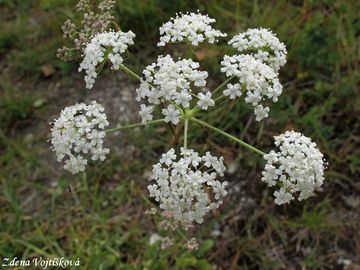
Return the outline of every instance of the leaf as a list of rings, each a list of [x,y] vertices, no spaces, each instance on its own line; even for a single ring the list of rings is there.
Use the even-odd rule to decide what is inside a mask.
[[[200,244],[199,248],[195,251],[195,254],[198,258],[204,256],[205,253],[211,249],[214,244],[214,241],[210,239],[204,241]]]
[[[212,270],[213,268],[211,264],[205,260],[203,259],[199,260],[198,259],[196,266],[198,270]]]
[[[44,98],[38,98],[40,99],[36,99],[33,103],[33,107],[35,108],[39,108],[41,107],[46,103],[46,99]]]

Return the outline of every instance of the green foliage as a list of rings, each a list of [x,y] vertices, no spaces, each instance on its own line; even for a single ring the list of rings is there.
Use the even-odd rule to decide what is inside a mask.
[[[200,258],[205,255],[206,252],[210,250],[213,246],[214,245],[214,241],[212,240],[206,240],[204,241],[200,244],[198,248],[195,252],[195,255],[199,258]]]
[[[321,261],[319,257],[320,257],[319,254],[316,253],[316,250],[309,249],[304,259],[303,265],[307,268],[310,269],[324,269],[324,268],[326,265]]]
[[[2,90],[0,96],[0,129],[6,130],[13,125],[24,125],[25,123],[29,123],[33,115],[34,109],[33,103],[35,99],[34,100],[35,95],[25,95],[18,89],[12,83],[8,78],[2,77],[0,80],[0,89]]]
[[[303,209],[301,215],[294,220],[289,222],[289,227],[300,228],[304,228],[316,233],[327,231],[334,229],[334,225],[330,223],[328,218],[329,212],[329,203],[326,199],[311,209],[309,209],[307,203]]]

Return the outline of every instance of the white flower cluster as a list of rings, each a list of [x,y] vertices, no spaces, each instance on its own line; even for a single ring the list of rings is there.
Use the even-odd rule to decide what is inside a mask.
[[[103,139],[105,136],[104,128],[109,125],[104,109],[101,105],[94,101],[89,105],[82,103],[67,107],[61,111],[60,117],[56,119],[51,130],[51,137],[52,150],[56,153],[58,162],[60,162],[65,158],[64,168],[74,174],[84,171],[87,164],[86,154],[91,157],[92,160],[100,159],[101,161],[105,160],[106,156],[109,152],[109,149],[103,147]]]
[[[168,43],[181,42],[185,39],[188,39],[192,45],[196,46],[200,43],[207,41],[212,44],[220,37],[224,37],[228,35],[212,28],[211,24],[217,21],[215,19],[211,18],[207,15],[203,15],[199,13],[189,13],[183,14],[181,13],[176,15],[176,18],[171,18],[167,23],[163,24],[160,28],[160,42],[156,45],[160,46],[164,46]]]
[[[182,148],[179,161],[174,149],[170,149],[167,153],[163,154],[160,162],[153,166],[152,180],[157,183],[147,186],[151,196],[160,203],[160,208],[164,210],[164,215],[170,219],[186,228],[190,227],[194,221],[201,224],[203,221],[203,217],[210,211],[217,208],[222,204],[222,200],[227,194],[225,188],[228,182],[221,182],[216,180],[217,176],[223,176],[226,169],[223,163],[223,157],[217,158],[213,156],[208,152],[202,158],[196,151],[189,149]]]
[[[274,102],[277,102],[278,98],[282,92],[282,87],[274,70],[269,66],[258,61],[252,55],[239,55],[229,56],[225,55],[223,60],[221,63],[222,66],[221,71],[225,73],[227,77],[234,76],[239,78],[239,83],[227,85],[227,89],[223,91],[223,94],[231,99],[241,96],[241,91],[246,91],[245,102],[254,105],[254,112],[257,122],[267,117],[268,117],[269,107],[264,107],[259,103],[266,98],[270,99]]]
[[[323,155],[316,147],[316,143],[312,142],[310,138],[306,137],[300,133],[292,131],[286,131],[285,133],[274,137],[275,141],[275,145],[279,147],[278,153],[273,150],[263,156],[267,163],[264,170],[262,173],[262,181],[268,184],[269,187],[277,185],[281,188],[274,192],[275,199],[275,203],[279,205],[287,203],[294,199],[293,193],[299,192],[298,201],[306,199],[314,194],[315,190],[323,184],[324,178],[324,166]]]
[[[285,65],[287,52],[285,45],[281,42],[279,40],[274,33],[267,29],[259,28],[261,29],[250,29],[233,37],[228,43],[235,48],[240,52],[248,53],[254,56],[254,58],[270,66],[277,72],[281,66]]]
[[[171,122],[176,125],[179,121],[181,113],[177,106],[181,106],[184,108],[189,108],[192,99],[191,90],[194,87],[204,87],[206,84],[207,72],[197,70],[200,64],[189,59],[184,59],[176,61],[173,60],[170,55],[166,56],[159,56],[156,63],[151,64],[143,71],[144,79],[137,90],[137,100],[140,101],[145,98],[150,105],[146,107],[145,103],[141,105],[141,109],[139,113],[142,118],[142,122],[145,123],[153,118],[154,105],[157,105],[161,103],[170,103],[167,107],[162,110],[166,122]],[[211,92],[204,93],[206,94],[200,93],[197,95],[198,99],[198,104],[202,109],[207,110],[209,106],[214,106],[215,102],[211,98]]]
[[[134,44],[133,39],[135,35],[132,31],[124,32],[120,31],[116,32],[112,31],[108,31],[110,32],[105,32],[95,35],[87,45],[84,51],[84,58],[79,67],[79,71],[85,70],[86,74],[85,76],[86,88],[91,89],[94,83],[97,76],[96,68],[98,64],[103,62],[108,58],[112,65],[112,69],[118,70],[123,61],[121,54],[127,50],[128,46]]]

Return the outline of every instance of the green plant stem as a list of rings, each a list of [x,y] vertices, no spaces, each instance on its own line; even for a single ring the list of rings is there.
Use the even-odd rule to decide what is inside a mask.
[[[222,83],[212,92],[212,96],[214,96],[214,94],[220,90],[227,84],[237,76],[234,75],[232,76],[227,79]],[[193,113],[195,113],[201,109],[197,106],[196,106],[190,111]],[[220,96],[213,100],[215,101],[215,102],[223,97],[223,95]]]
[[[134,72],[130,69],[124,65],[122,63],[120,66],[120,70],[121,69],[126,73],[132,77],[140,81],[141,81],[141,77]]]
[[[182,233],[180,229],[177,229],[178,234],[183,238],[184,238],[184,240],[188,241],[189,239]]]
[[[261,155],[265,155],[267,153],[264,153],[264,152],[237,138],[232,135],[229,134],[205,122],[195,118],[191,118],[191,120],[200,124],[201,125],[208,127],[208,128],[213,130],[234,141],[251,150]]]
[[[122,29],[120,27],[115,20],[112,20],[111,22],[115,27],[116,31],[120,31]]]
[[[164,122],[164,119],[156,119],[158,120],[149,121],[145,124],[141,123],[137,123],[128,125],[115,128],[110,129],[106,129],[105,132],[112,132],[120,130],[128,129],[143,126],[155,124],[162,123]]]
[[[97,73],[100,73],[102,70],[106,62],[106,60],[104,60],[96,70]]]
[[[191,92],[188,93],[195,98],[199,99],[197,95],[196,95]]]
[[[237,76],[234,75],[232,76],[227,79],[222,83],[212,92],[212,96],[220,90],[232,80]]]
[[[220,96],[219,96],[213,100],[216,102],[225,97],[226,96],[222,95]]]
[[[188,132],[188,128],[189,120],[187,119],[185,119],[184,124],[184,148],[187,149],[187,144]]]

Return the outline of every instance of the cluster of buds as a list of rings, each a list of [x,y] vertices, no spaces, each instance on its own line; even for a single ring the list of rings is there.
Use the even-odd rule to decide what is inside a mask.
[[[58,50],[57,56],[65,61],[70,61],[75,59],[82,54],[85,48],[90,41],[96,34],[101,33],[108,30],[111,24],[115,20],[112,14],[112,10],[115,4],[115,0],[102,0],[95,9],[93,3],[89,0],[79,0],[76,6],[76,11],[83,14],[83,16],[80,27],[77,27],[74,22],[69,19],[65,21],[62,27],[63,35],[64,38],[68,38],[73,44],[72,47],[63,47]]]

